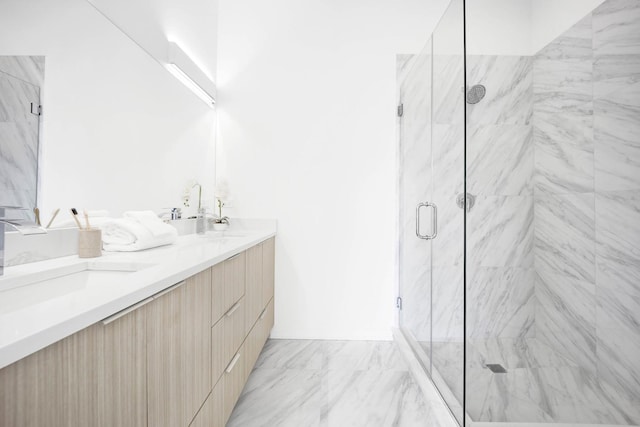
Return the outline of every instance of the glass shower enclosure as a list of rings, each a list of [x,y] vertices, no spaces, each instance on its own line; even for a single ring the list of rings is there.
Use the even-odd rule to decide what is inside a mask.
[[[474,0],[453,0],[420,54],[398,55],[399,156],[399,285],[403,308],[399,311],[400,329],[459,425],[498,423],[640,425],[640,0]]]

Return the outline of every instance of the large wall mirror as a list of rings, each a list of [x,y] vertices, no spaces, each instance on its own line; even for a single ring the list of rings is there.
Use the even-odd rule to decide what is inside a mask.
[[[27,210],[15,214],[30,216],[37,203],[38,159],[39,152],[40,116],[42,109],[40,95],[44,80],[45,58],[41,56],[0,56],[0,206],[12,206],[23,207]]]
[[[215,110],[198,99],[143,49],[86,0],[3,0],[0,4],[0,205],[15,205],[27,208],[24,214],[32,216],[33,207],[38,206],[45,221],[55,208],[62,208],[61,220],[69,220],[68,208],[109,210],[114,217],[127,210],[148,209],[159,211],[167,207],[180,206],[185,182],[195,179],[212,192],[215,178]]]

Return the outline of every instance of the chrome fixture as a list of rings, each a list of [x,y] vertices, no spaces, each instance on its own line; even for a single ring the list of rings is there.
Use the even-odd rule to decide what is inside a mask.
[[[427,240],[431,240],[437,237],[437,206],[433,203],[428,202],[424,202],[418,204],[416,208],[416,236],[421,239]],[[433,209],[432,222],[432,233],[424,235],[420,233],[420,209],[423,207],[429,207]]]
[[[466,91],[466,102],[469,104],[477,104],[483,99],[486,94],[486,87],[482,85],[478,84],[473,86]]]
[[[461,209],[464,209],[466,203],[466,211],[469,213],[475,204],[476,196],[473,195],[469,193],[463,194],[464,193],[459,193],[456,198],[456,202],[457,206]]]
[[[177,220],[181,219],[181,217],[182,213],[180,208],[170,208],[170,219],[173,220]]]
[[[48,233],[45,229],[29,221],[21,219],[12,219],[5,217],[5,210],[25,210],[25,208],[6,206],[0,206],[0,277],[4,274],[5,239],[5,229],[6,225],[10,225],[22,234],[24,235],[43,234]]]

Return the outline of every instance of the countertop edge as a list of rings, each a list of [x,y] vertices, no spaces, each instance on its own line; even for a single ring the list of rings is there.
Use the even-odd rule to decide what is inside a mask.
[[[42,349],[118,313],[155,295],[174,285],[231,257],[276,236],[277,232],[273,230],[266,231],[252,230],[250,239],[244,239],[236,245],[229,249],[204,260],[197,260],[191,265],[181,267],[164,277],[120,297],[106,302],[96,307],[88,307],[86,311],[67,318],[63,321],[54,323],[45,328],[0,347],[0,369],[10,365]]]

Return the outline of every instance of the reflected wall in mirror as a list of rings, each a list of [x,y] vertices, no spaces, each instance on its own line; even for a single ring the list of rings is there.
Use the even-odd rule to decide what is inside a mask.
[[[108,210],[111,216],[120,216],[124,211],[150,209],[160,213],[164,207],[182,207],[181,195],[186,182],[193,179],[203,184],[203,200],[212,209],[215,174],[215,111],[192,94],[157,62],[85,0],[61,0],[54,2],[46,0],[1,0],[0,5],[0,56],[46,56],[46,77],[41,93],[44,114],[41,125],[39,155],[33,154],[38,169],[37,202],[45,222],[56,208],[63,208],[54,226],[70,221],[69,209]],[[20,180],[20,173],[12,170],[10,178]],[[16,150],[6,150],[15,156]],[[34,184],[35,174],[29,178]]]
[[[33,209],[37,204],[37,193],[40,121],[41,106],[40,95],[43,86],[45,58],[41,56],[0,56],[0,206],[15,206],[29,208],[19,215],[30,217]]]

